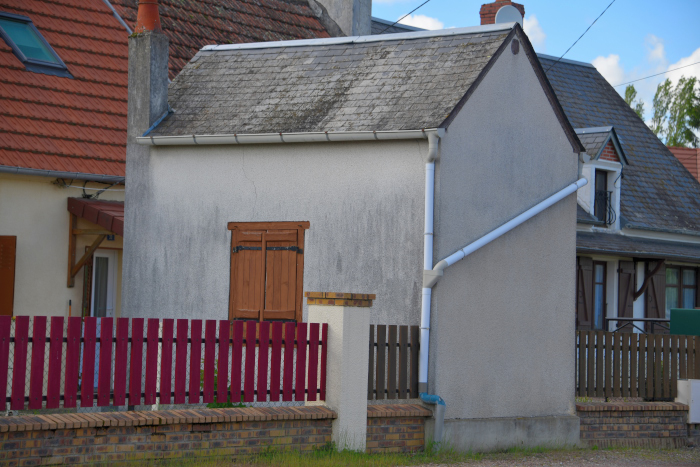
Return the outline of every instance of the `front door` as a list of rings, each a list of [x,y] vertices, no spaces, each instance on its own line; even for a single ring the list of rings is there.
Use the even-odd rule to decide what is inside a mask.
[[[91,303],[91,316],[99,318],[106,317],[114,317],[114,313],[116,304],[116,289],[117,259],[116,251],[112,250],[103,250],[97,249],[93,256]]]

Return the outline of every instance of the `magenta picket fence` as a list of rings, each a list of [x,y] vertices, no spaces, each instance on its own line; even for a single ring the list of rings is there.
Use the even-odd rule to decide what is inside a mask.
[[[325,400],[328,324],[248,321],[124,318],[38,317],[20,317],[0,317],[0,386],[10,410],[91,407],[162,404],[180,404],[299,401]]]

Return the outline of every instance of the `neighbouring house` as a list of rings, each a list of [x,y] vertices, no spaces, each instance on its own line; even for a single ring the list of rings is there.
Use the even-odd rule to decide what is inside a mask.
[[[695,178],[700,180],[700,148],[671,147],[667,147],[671,152],[686,168]]]
[[[694,308],[700,305],[700,184],[693,173],[692,158],[681,159],[674,156],[675,149],[668,149],[591,64],[540,55],[540,61],[567,117],[579,136],[589,160],[583,164],[582,173],[590,182],[578,194],[577,235],[577,290],[576,313],[578,329],[592,329],[667,332],[671,308]]]
[[[667,332],[670,308],[694,308],[700,305],[700,184],[697,180],[697,149],[667,148],[591,64],[539,54],[539,58],[557,97],[586,151],[580,174],[588,180],[587,185],[578,191],[577,224],[576,324],[579,329]],[[524,14],[524,6],[505,0],[500,0],[481,7],[481,24],[493,24],[509,6]]]
[[[440,278],[423,270],[567,187],[576,187],[581,143],[565,116],[526,36],[516,23],[480,27],[383,35],[204,47],[167,87],[167,39],[156,30],[131,37],[129,100],[143,106],[130,108],[127,153],[123,310],[129,316],[223,319],[306,320],[302,291],[347,291],[376,294],[371,313],[372,323],[419,325],[422,301],[432,286],[431,332],[429,374],[419,385],[447,400],[446,439],[464,450],[490,430],[503,432],[506,446],[520,436],[543,443],[578,442],[578,420],[574,415],[572,349],[575,254],[576,199],[572,194],[450,268]]]
[[[38,315],[67,316],[71,302],[73,315],[119,315],[121,307],[121,278],[127,112],[127,38],[136,23],[138,0],[39,1],[20,2],[0,0],[0,74],[1,125],[0,148],[0,315]],[[200,47],[206,44],[329,37],[345,34],[322,5],[333,1],[309,2],[226,0],[210,2],[164,0],[160,3],[162,26],[170,41],[169,78],[174,78]],[[353,17],[345,17],[342,25],[351,35]],[[369,13],[362,27],[369,30]],[[366,4],[369,0],[349,0]]]

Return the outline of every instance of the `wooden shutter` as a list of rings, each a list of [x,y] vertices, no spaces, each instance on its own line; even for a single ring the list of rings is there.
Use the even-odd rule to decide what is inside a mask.
[[[665,318],[665,304],[666,268],[662,267],[659,271],[650,278],[648,286],[646,290],[646,318]],[[645,273],[650,274],[657,266],[657,262],[648,262]],[[654,332],[659,333],[665,331],[659,326],[654,326]],[[647,329],[649,332],[652,328],[648,323]]]
[[[630,261],[620,261],[618,272],[619,284],[618,307],[618,317],[632,318],[634,316],[633,311],[634,297],[636,286],[635,263]],[[625,326],[619,330],[625,332],[633,332],[633,328],[632,323],[624,322],[619,322],[618,327],[623,325]]]
[[[16,236],[0,236],[0,316],[13,316],[14,291],[15,275],[16,253]]]
[[[302,321],[303,260],[304,232],[309,223],[231,223],[229,227],[232,231],[230,308],[229,315],[230,319],[247,319],[266,320],[281,319]]]
[[[592,329],[593,294],[593,262],[591,258],[583,257],[578,257],[577,278],[577,303],[576,308],[577,324],[577,329],[582,330]]]

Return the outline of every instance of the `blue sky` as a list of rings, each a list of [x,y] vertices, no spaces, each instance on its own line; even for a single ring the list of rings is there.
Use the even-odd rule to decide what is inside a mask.
[[[700,0],[617,0],[606,13],[565,57],[594,64],[610,83],[614,85],[695,62],[700,62]],[[559,56],[575,41],[612,0],[525,0],[520,2],[525,5],[525,29],[537,51]],[[479,25],[479,9],[486,0],[432,0],[404,22],[420,27],[433,29]],[[426,0],[373,0],[373,16],[394,21]],[[700,64],[667,75],[638,82],[635,86],[644,101],[648,116],[656,86],[668,76],[673,82],[683,75],[700,77]],[[619,93],[625,91],[623,86],[618,88]]]

